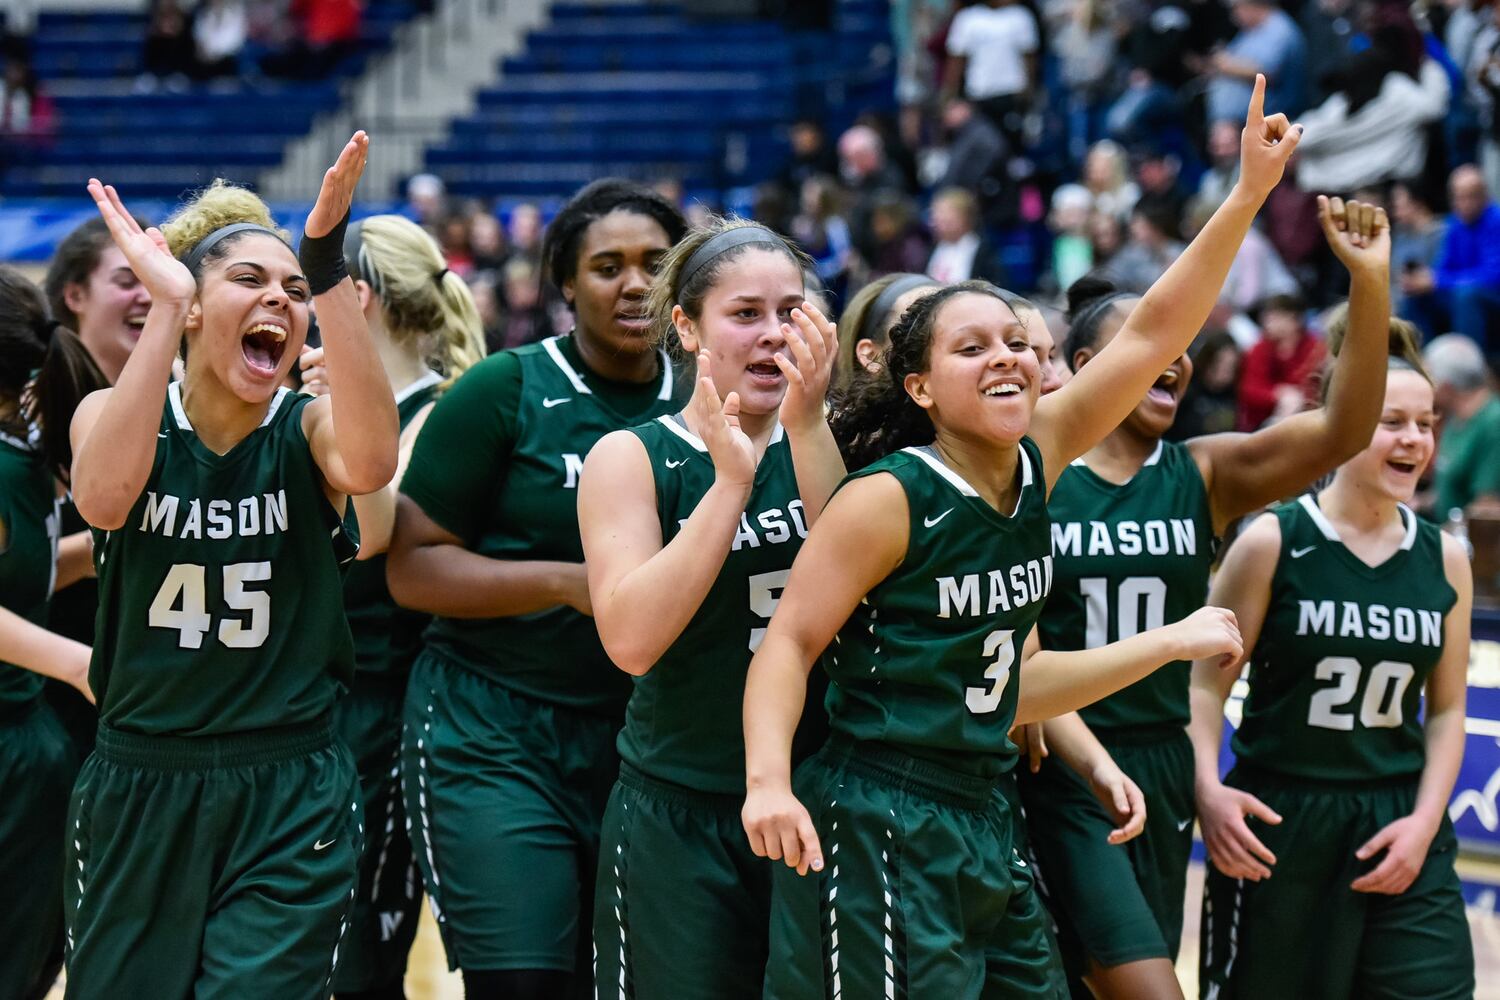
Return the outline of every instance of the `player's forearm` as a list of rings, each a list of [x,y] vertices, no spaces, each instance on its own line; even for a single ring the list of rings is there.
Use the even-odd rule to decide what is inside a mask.
[[[1377,424],[1383,403],[1389,341],[1390,287],[1388,267],[1352,272],[1348,319],[1348,332],[1331,376],[1321,451],[1336,465],[1366,448]]]
[[[582,572],[581,564],[556,561],[494,559],[453,544],[438,543],[392,549],[387,558],[387,582],[393,598],[404,607],[442,617],[465,619],[512,617],[563,605],[566,579]]]
[[[730,486],[717,481],[702,498],[675,538],[644,562],[607,587],[597,586],[594,578],[590,578],[590,595],[601,640],[616,665],[632,675],[644,675],[679,637],[698,610],[716,580],[731,547],[749,496],[749,486]]]
[[[399,444],[399,417],[389,381],[366,326],[351,280],[346,279],[315,299],[323,338],[336,445],[350,483],[344,484],[352,494],[370,493],[391,482],[397,468]]]
[[[1195,664],[1194,675],[1189,692],[1191,717],[1188,732],[1194,753],[1195,786],[1200,788],[1218,784],[1221,779],[1219,768],[1219,754],[1223,733],[1223,712],[1224,696],[1214,687],[1217,677],[1200,679],[1198,670],[1218,670],[1213,666],[1200,667]]]
[[[1023,661],[1016,724],[1047,720],[1089,705],[1148,675],[1164,664],[1180,658],[1180,646],[1168,629],[1154,629],[1114,643],[1092,649],[1065,652],[1042,650]]]
[[[826,421],[820,420],[814,427],[805,432],[796,434],[788,433],[788,437],[798,489],[808,528],[814,523],[846,474],[845,466],[834,437]]]
[[[807,680],[812,660],[793,639],[777,630],[773,624],[752,661],[746,680],[743,714],[745,740],[747,789],[791,787],[791,750],[794,734],[805,707]]]
[[[173,362],[180,343],[190,303],[158,301],[152,304],[137,343],[74,458],[70,485],[78,512],[88,523],[104,530],[119,529],[144,488],[154,464],[160,423]]]
[[[87,668],[90,655],[89,647],[43,628],[5,608],[0,608],[0,660],[44,676],[56,679],[80,688],[86,686]]]
[[[59,541],[56,577],[54,587],[54,593],[70,586],[80,580],[94,575],[92,537],[90,532],[85,530],[64,537]]]
[[[1419,818],[1435,832],[1439,827],[1445,814],[1455,786],[1464,751],[1466,710],[1463,704],[1428,713],[1424,723],[1426,759],[1419,786],[1413,815]]]
[[[1078,774],[1087,775],[1104,760],[1110,759],[1109,753],[1076,711],[1066,713],[1044,721],[1044,733],[1048,749]]]

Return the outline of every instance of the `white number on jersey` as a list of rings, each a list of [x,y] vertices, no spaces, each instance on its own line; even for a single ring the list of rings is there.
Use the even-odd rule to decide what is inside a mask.
[[[213,617],[207,610],[205,567],[197,564],[175,564],[169,570],[148,611],[148,625],[178,631],[178,647],[186,649],[199,649],[213,625]],[[228,648],[246,649],[259,648],[270,635],[270,595],[265,590],[246,589],[246,583],[268,582],[272,576],[270,562],[263,561],[222,566],[224,604],[232,611],[249,612],[248,621],[227,615],[219,621],[217,636],[220,642]]]
[[[1142,632],[1163,627],[1167,592],[1165,581],[1156,577],[1130,577],[1120,582],[1116,598],[1116,614],[1118,618],[1118,640],[1128,639]],[[1105,578],[1081,578],[1079,582],[1085,599],[1086,613],[1085,648],[1094,649],[1109,644],[1108,626],[1109,618],[1109,581]]]
[[[777,609],[781,592],[786,586],[789,576],[790,570],[779,570],[749,577],[749,607],[752,614],[769,621]],[[766,633],[765,627],[751,629],[748,644],[751,653],[757,651]]]
[[[1336,710],[1352,702],[1359,688],[1362,666],[1355,658],[1335,656],[1321,659],[1315,667],[1315,678],[1321,681],[1336,680],[1337,685],[1317,691],[1309,701],[1308,725],[1342,732],[1354,730],[1355,717],[1352,712]],[[1403,723],[1402,699],[1416,672],[1411,664],[1394,661],[1380,661],[1370,669],[1359,711],[1359,723],[1366,728],[1393,728]]]
[[[1008,683],[1015,660],[1015,651],[1013,641],[1013,630],[997,630],[986,635],[981,655],[987,660],[991,657],[996,658],[987,665],[983,675],[990,685],[968,687],[965,694],[966,706],[973,714],[986,714],[996,711],[1000,705],[1003,693]]]

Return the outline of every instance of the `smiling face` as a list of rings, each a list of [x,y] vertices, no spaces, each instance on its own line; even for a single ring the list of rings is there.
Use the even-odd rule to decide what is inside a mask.
[[[579,336],[588,340],[605,355],[640,355],[650,350],[649,335],[652,323],[646,311],[646,299],[656,265],[672,244],[661,225],[648,216],[625,210],[615,210],[592,222],[583,233],[573,276],[562,284],[563,295],[574,307]]]
[[[270,235],[251,233],[230,241],[226,250],[204,266],[200,276],[198,298],[188,318],[189,345],[188,364],[190,378],[207,374],[247,404],[269,401],[284,380],[306,341],[311,293],[294,254],[285,244]]]
[[[119,249],[110,243],[100,253],[98,262],[84,282],[69,284],[63,292],[64,302],[77,318],[77,333],[91,355],[111,382],[115,381],[139,338],[151,301],[150,294],[138,279]]]
[[[788,386],[773,358],[778,352],[792,360],[780,325],[791,322],[791,310],[802,306],[806,295],[801,267],[784,253],[751,245],[736,257],[723,264],[714,278],[714,285],[704,297],[699,318],[691,320],[678,305],[672,317],[683,346],[690,354],[706,349],[710,355],[711,373],[721,399],[731,392],[739,392],[742,413],[765,416],[778,410]]]
[[[1063,363],[1054,338],[1041,311],[1034,309],[1021,309],[1018,314],[1026,328],[1033,351],[1037,358],[1040,376],[1039,394],[1045,396],[1065,385],[1071,373]]]
[[[1171,427],[1182,399],[1192,378],[1193,364],[1188,355],[1182,354],[1169,365],[1122,424],[1144,438],[1159,439]],[[1109,308],[1108,314],[1101,319],[1093,349],[1081,349],[1074,359],[1074,371],[1105,348],[1118,332],[1139,300],[1132,298],[1121,300]]]
[[[1398,502],[1409,502],[1415,494],[1420,477],[1434,454],[1434,400],[1432,385],[1417,372],[1405,369],[1393,369],[1388,372],[1383,412],[1369,446],[1343,466],[1339,475],[1351,475],[1361,488],[1377,497]]]
[[[1025,324],[1005,303],[989,294],[959,294],[940,305],[934,319],[926,371],[909,374],[903,383],[909,395],[927,411],[937,430],[998,444],[1015,443],[1026,433],[1043,382],[1038,358]]]

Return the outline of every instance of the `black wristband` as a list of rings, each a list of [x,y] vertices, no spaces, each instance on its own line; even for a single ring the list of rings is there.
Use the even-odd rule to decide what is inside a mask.
[[[315,238],[304,233],[298,249],[298,259],[310,286],[312,295],[317,296],[330,290],[346,277],[348,273],[343,248],[345,233],[350,220],[350,213],[346,210],[345,215],[327,235]]]

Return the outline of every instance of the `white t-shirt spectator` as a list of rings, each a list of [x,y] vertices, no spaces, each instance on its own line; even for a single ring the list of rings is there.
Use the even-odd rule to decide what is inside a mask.
[[[979,4],[961,10],[954,18],[947,38],[947,50],[950,55],[966,57],[967,61],[964,84],[965,96],[975,101],[1021,93],[1027,89],[1028,81],[1025,57],[1038,49],[1038,29],[1032,13],[1018,4],[997,8]]]

